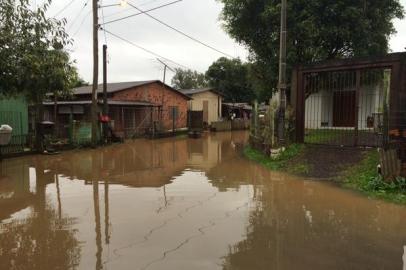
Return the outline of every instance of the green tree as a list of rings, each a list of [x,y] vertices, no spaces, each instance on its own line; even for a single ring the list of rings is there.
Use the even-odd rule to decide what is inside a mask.
[[[248,79],[248,66],[242,63],[240,59],[228,59],[223,57],[220,58],[209,67],[206,73],[206,76],[209,82],[210,86],[214,87],[225,96],[225,100],[229,102],[250,102],[255,98],[255,94],[252,88]]]
[[[62,51],[64,46],[70,43],[68,36],[65,31],[64,27],[66,21],[47,18],[45,14],[52,0],[46,0],[42,6],[34,10],[31,7],[29,0],[1,0],[0,6],[0,94],[6,95],[23,94],[33,103],[40,104],[47,93],[56,90],[64,90],[68,83],[66,78],[70,76],[64,73],[68,70],[66,65],[71,65],[68,54]]]
[[[293,65],[300,63],[307,63],[321,60],[357,56],[381,55],[387,52],[389,36],[395,32],[392,22],[394,18],[403,18],[404,11],[398,0],[293,0],[288,2],[288,53],[287,57],[288,63],[288,75]],[[280,33],[280,0],[218,0],[224,4],[222,15],[225,28],[232,37],[249,48],[251,53],[250,60],[256,64],[256,77],[267,77],[274,90],[277,84],[278,60]]]
[[[204,74],[200,73],[196,71],[189,70],[185,70],[178,68],[174,70],[176,71],[175,75],[172,80],[172,84],[174,88],[179,89],[190,89],[207,87],[207,82]]]

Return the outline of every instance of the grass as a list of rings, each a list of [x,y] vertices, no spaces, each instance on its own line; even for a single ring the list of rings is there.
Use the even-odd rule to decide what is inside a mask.
[[[371,197],[401,204],[406,204],[406,179],[402,178],[398,178],[392,182],[385,182],[380,175],[378,175],[376,166],[379,164],[379,157],[377,151],[371,151],[365,154],[365,158],[358,164],[348,169],[340,178],[343,182],[343,186],[349,188],[360,191],[365,194]]]
[[[305,141],[306,143],[315,144],[322,144],[337,141],[351,141],[354,136],[354,132],[356,132],[352,129],[329,129],[325,128],[327,129],[307,129],[306,132]],[[359,135],[357,136],[369,136],[367,135],[372,133],[368,131],[364,131],[360,130],[358,133]]]
[[[348,131],[344,130],[324,129],[313,129],[309,130],[310,129],[306,130],[306,134],[305,139],[306,143],[317,144],[328,143],[326,142],[332,141],[338,139],[344,134],[348,133]]]
[[[298,163],[294,165],[290,164],[290,161],[295,157],[302,153],[305,147],[304,145],[298,144],[291,144],[278,158],[272,158],[265,155],[261,152],[254,149],[248,146],[244,150],[244,155],[249,159],[258,163],[267,168],[271,170],[282,171],[286,171],[297,174],[305,174],[310,170],[308,165],[304,163]]]

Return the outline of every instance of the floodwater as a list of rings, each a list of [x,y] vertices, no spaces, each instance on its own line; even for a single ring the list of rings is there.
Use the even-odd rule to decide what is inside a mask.
[[[155,141],[139,140],[121,145],[98,149],[68,152],[55,156],[32,156],[1,161],[0,175],[0,269],[97,269],[163,269],[167,270],[212,269],[236,270],[249,269],[406,269],[406,207],[369,199],[358,194],[335,187],[331,184],[296,178],[283,174],[268,171],[241,156],[242,145],[247,141],[247,132],[214,134],[198,140],[184,139],[167,139]]]

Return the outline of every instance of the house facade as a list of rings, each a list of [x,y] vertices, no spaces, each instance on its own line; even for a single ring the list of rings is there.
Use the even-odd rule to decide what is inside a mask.
[[[220,121],[222,117],[222,106],[223,96],[219,92],[212,88],[204,88],[200,89],[196,89],[182,90],[180,91],[191,98],[188,103],[188,111],[203,111],[203,122],[210,126],[214,122]]]
[[[312,94],[306,99],[305,110],[305,129],[311,129],[334,128],[353,128],[357,126],[359,130],[366,130],[375,128],[383,120],[384,92],[383,86],[379,84],[374,84],[361,87],[359,96],[357,98],[355,87],[347,87],[340,89],[323,89]],[[356,111],[358,107],[358,121],[356,118]]]
[[[107,90],[109,113],[112,129],[116,136],[124,138],[130,138],[136,136],[143,135],[150,132],[165,132],[173,129],[177,130],[187,128],[187,104],[191,97],[189,97],[158,80],[152,81],[143,81],[116,83],[108,83]],[[67,138],[69,132],[66,127],[70,122],[81,123],[89,123],[91,120],[91,98],[92,86],[84,86],[72,90],[74,97],[72,100],[57,101],[57,103],[51,101],[43,103],[47,109],[45,113],[45,119],[56,122],[59,130],[63,130],[60,135]],[[103,102],[103,86],[99,84],[97,92],[98,94],[99,116],[102,112]]]

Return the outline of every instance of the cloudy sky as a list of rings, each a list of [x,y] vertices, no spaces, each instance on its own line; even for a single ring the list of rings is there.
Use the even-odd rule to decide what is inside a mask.
[[[173,68],[183,66],[203,73],[211,63],[223,55],[189,39],[169,29],[143,14],[129,19],[109,24],[105,28],[109,31],[174,62],[165,61]],[[224,32],[219,19],[222,6],[217,0],[184,0],[172,5],[150,12],[153,16],[226,54],[246,60],[247,50],[235,42]],[[109,82],[158,79],[163,79],[163,66],[156,60],[156,56],[152,55],[113,36],[99,32],[100,46],[107,41],[109,56]],[[65,17],[68,21],[67,28],[68,32],[74,39],[74,43],[71,47],[72,58],[76,60],[80,75],[87,81],[92,82],[92,63],[91,0],[54,0],[48,14],[60,18]],[[398,33],[391,38],[391,51],[404,51],[406,46],[406,20],[396,20],[395,25]],[[105,22],[136,13],[138,13],[129,5],[125,7],[116,6],[103,9]],[[128,0],[141,9],[146,10],[174,1],[175,0]],[[118,4],[121,0],[103,0],[102,5]],[[169,70],[167,81],[169,83],[173,74]],[[405,7],[406,0],[400,0]],[[101,22],[103,17],[100,12]]]

